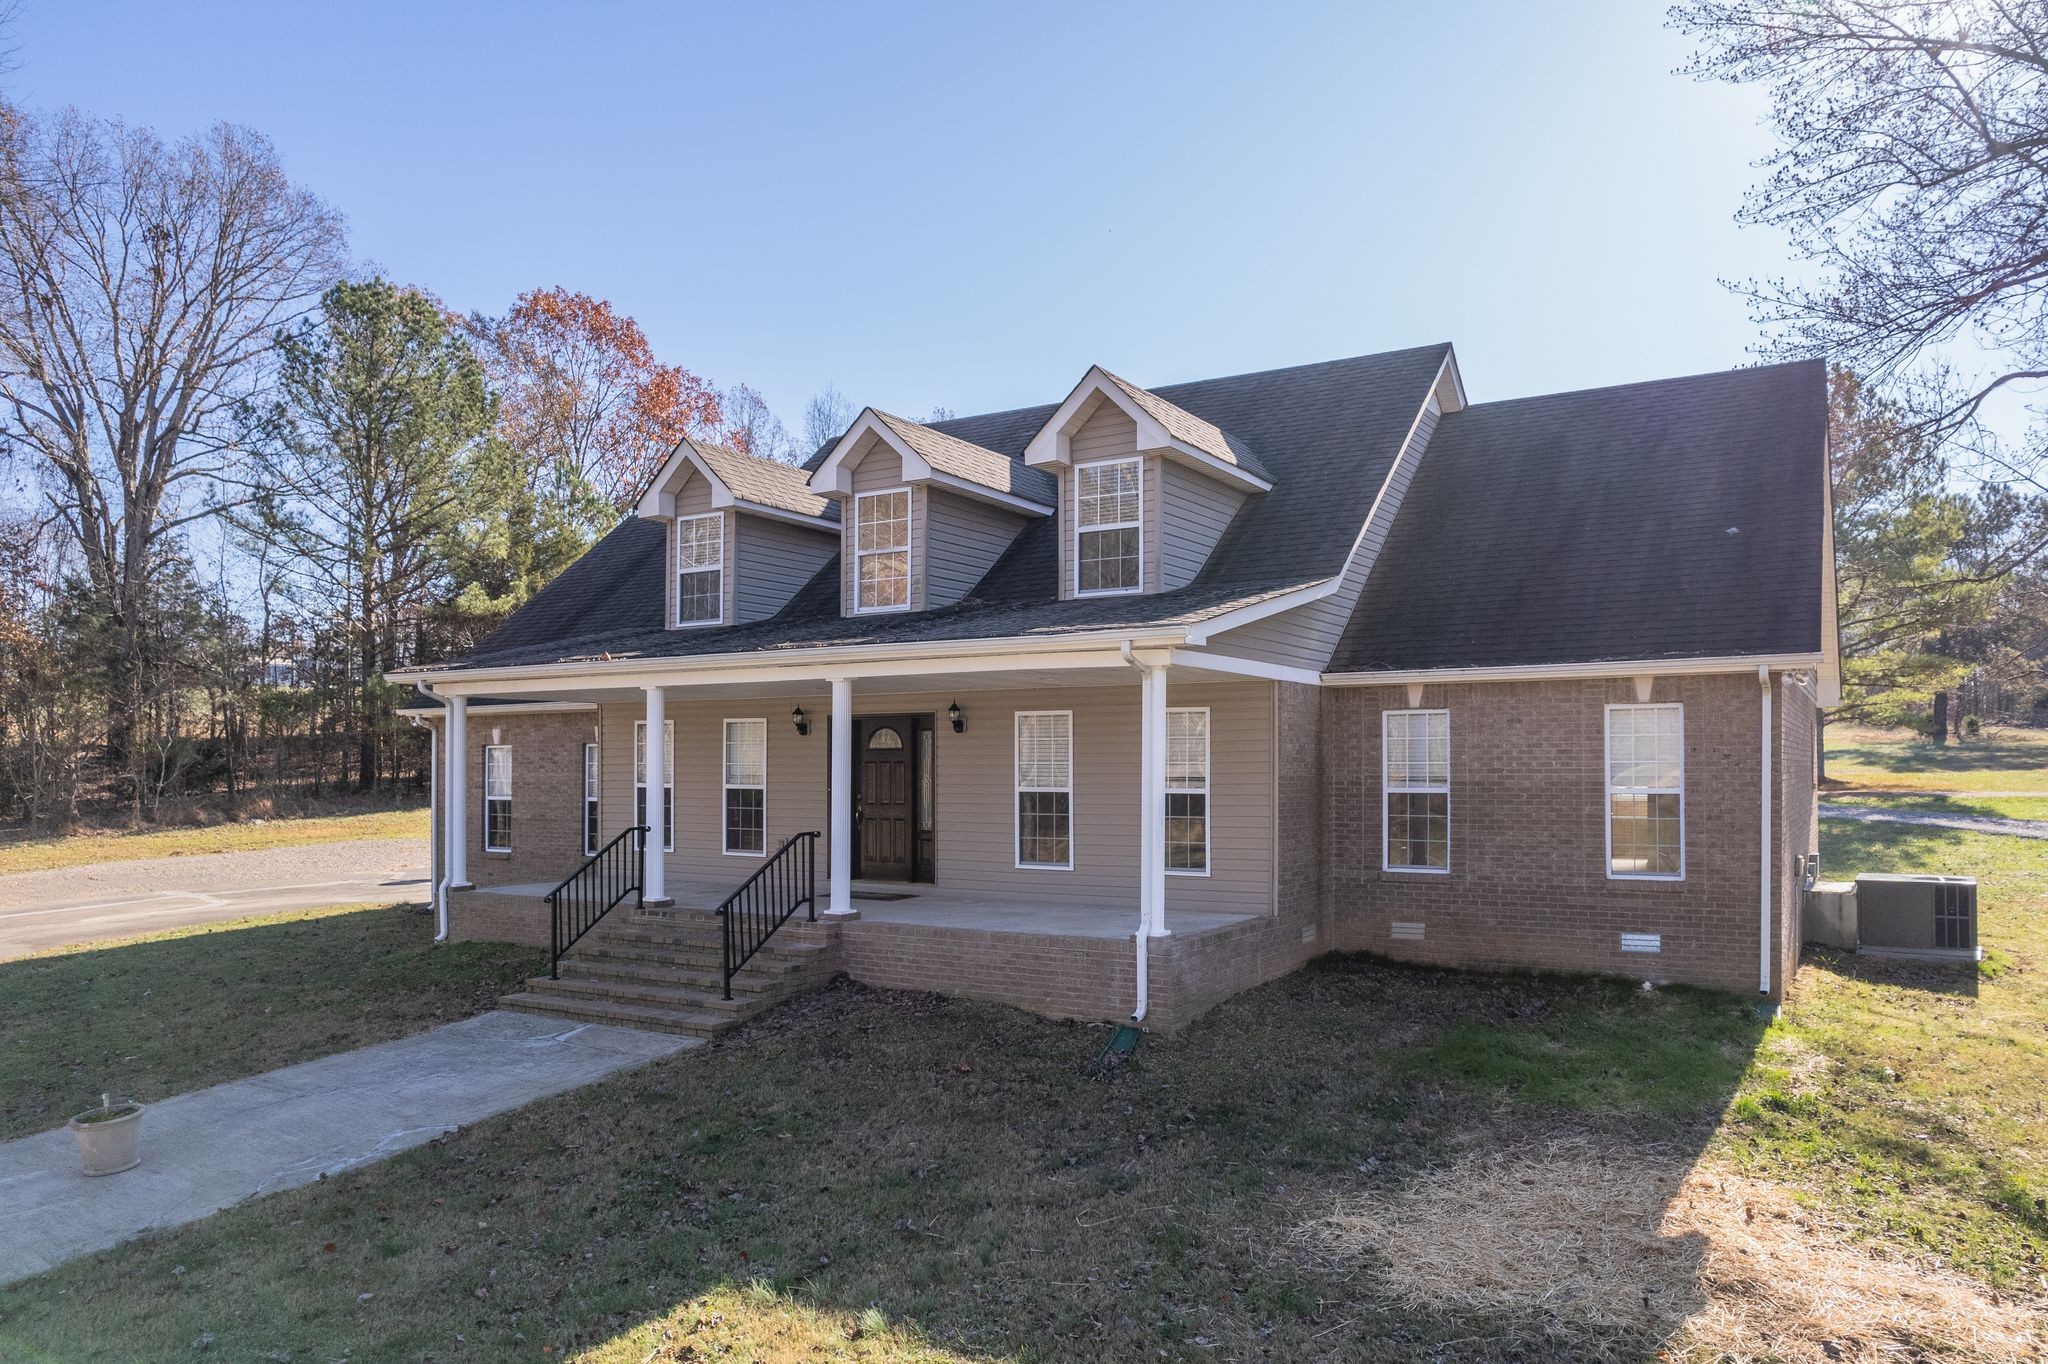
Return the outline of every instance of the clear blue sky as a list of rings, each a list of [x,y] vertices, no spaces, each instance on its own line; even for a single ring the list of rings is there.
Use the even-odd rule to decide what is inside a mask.
[[[1784,272],[1782,242],[1731,222],[1756,158],[1770,150],[1761,92],[1702,86],[1672,72],[1687,52],[1655,3],[899,5],[164,4],[26,0],[13,88],[31,106],[75,105],[179,134],[225,118],[266,131],[294,177],[347,212],[355,254],[465,310],[503,311],[522,289],[560,284],[607,298],[643,322],[663,360],[759,388],[794,431],[807,396],[830,381],[854,400],[918,415],[941,403],[963,413],[1059,399],[1092,361],[1152,384],[1450,339],[1476,400],[1729,367],[1749,360],[1757,331],[1717,278]]]

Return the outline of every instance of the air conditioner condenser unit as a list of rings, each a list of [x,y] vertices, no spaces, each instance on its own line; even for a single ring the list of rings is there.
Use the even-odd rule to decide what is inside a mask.
[[[1981,961],[1977,929],[1977,884],[1974,878],[1931,875],[1860,874],[1855,881],[1856,930],[1860,952],[1948,961]]]

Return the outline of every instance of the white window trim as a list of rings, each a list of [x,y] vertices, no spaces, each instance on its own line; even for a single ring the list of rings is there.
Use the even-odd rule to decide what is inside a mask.
[[[1192,788],[1176,788],[1169,784],[1163,789],[1168,802],[1173,795],[1201,794],[1204,798],[1204,829],[1203,864],[1201,869],[1165,867],[1165,874],[1169,876],[1192,877],[1210,877],[1213,869],[1213,715],[1210,707],[1168,707],[1169,728],[1173,714],[1199,713],[1204,716],[1203,784],[1198,791]],[[1166,809],[1164,801],[1162,805],[1161,847],[1163,860],[1165,848]]]
[[[585,857],[593,856],[598,850],[597,842],[602,834],[601,798],[602,790],[602,766],[600,745],[595,742],[586,742],[583,747],[583,798],[581,806],[581,827],[579,835]],[[598,819],[593,822],[592,815],[594,809],[598,814]]]
[[[1073,761],[1074,739],[1073,711],[1060,711],[1016,711],[1013,720],[1013,789],[1011,802],[1013,862],[1016,869],[1026,871],[1073,871],[1075,846],[1074,770]],[[1021,812],[1017,796],[1029,792],[1065,793],[1068,797],[1068,858],[1064,864],[1022,862],[1021,857]],[[1021,780],[1021,754],[1019,742],[1023,720],[1029,718],[1063,716],[1067,719],[1067,757],[1068,787],[1025,787]]]
[[[675,518],[673,543],[674,623],[677,628],[701,628],[722,625],[724,621],[725,587],[726,518],[722,511]],[[718,526],[718,562],[715,568],[696,568],[688,570],[693,573],[715,571],[718,576],[718,614],[709,620],[684,620],[681,615],[683,598],[681,580],[684,570],[681,563],[682,529],[685,524],[714,520]]]
[[[767,854],[768,807],[767,802],[768,729],[766,719],[758,717],[725,718],[721,728],[721,760],[722,782],[720,810],[721,848],[723,855],[735,857],[765,858]],[[732,790],[760,790],[762,806],[762,848],[757,851],[737,850],[730,847],[729,809],[726,798]],[[736,785],[730,780],[729,763],[730,728],[735,725],[759,725],[761,729],[763,779],[760,785]]]
[[[1403,708],[1382,711],[1381,744],[1382,871],[1396,874],[1449,875],[1452,863],[1453,818],[1450,775],[1451,751],[1450,712],[1443,708]],[[1391,864],[1390,855],[1391,795],[1398,794],[1442,794],[1445,799],[1445,864],[1442,868]],[[1389,735],[1391,718],[1396,716],[1441,715],[1445,717],[1446,743],[1446,780],[1442,785],[1405,783],[1396,791],[1391,781]]]
[[[674,801],[675,777],[675,720],[664,719],[664,789],[671,814],[662,851],[675,852],[675,826],[679,821],[680,811],[676,809]],[[634,720],[634,726],[635,778],[632,784],[636,798],[644,789],[645,720]],[[660,819],[660,811],[647,802],[646,807],[649,830],[653,830]]]
[[[915,496],[908,485],[855,494],[851,547],[853,558],[851,601],[853,614],[878,614],[902,612],[912,610],[916,578],[915,513]],[[899,552],[893,549],[864,551],[859,548],[859,531],[863,520],[862,507],[866,501],[901,493],[905,499],[905,542],[901,551],[905,557],[905,601],[898,605],[862,606],[861,601],[861,562],[863,555]]]
[[[1140,594],[1144,591],[1145,539],[1144,517],[1145,459],[1141,454],[1090,461],[1073,466],[1072,522],[1072,557],[1073,591],[1076,598]],[[1138,531],[1137,554],[1140,581],[1133,587],[1085,590],[1081,586],[1081,560],[1079,546],[1083,528],[1080,523],[1080,470],[1131,463],[1137,466],[1139,515],[1135,522],[1116,522],[1087,527],[1087,531],[1104,531],[1133,527]]]
[[[1687,843],[1687,802],[1685,794],[1685,735],[1684,704],[1675,702],[1657,703],[1607,703],[1603,715],[1603,822],[1605,833],[1604,866],[1608,880],[1683,882],[1686,877]],[[1676,794],[1679,802],[1679,851],[1678,869],[1675,873],[1615,872],[1612,853],[1613,798],[1616,794],[1633,795]],[[1677,788],[1653,787],[1616,787],[1612,781],[1612,714],[1618,710],[1671,710],[1679,715],[1679,783]]]
[[[500,798],[508,807],[512,804],[511,787],[511,746],[503,744],[486,744],[483,750],[482,777],[483,798],[482,803],[482,844],[484,852],[507,853],[512,851],[512,844],[495,845],[490,842],[490,808],[494,798],[490,794],[492,753],[504,754],[501,760],[504,765],[508,794]]]

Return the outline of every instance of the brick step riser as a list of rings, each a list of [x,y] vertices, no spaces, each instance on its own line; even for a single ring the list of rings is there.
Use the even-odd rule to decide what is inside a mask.
[[[607,1007],[602,1001],[588,1001],[523,994],[501,998],[501,1005],[514,1010],[584,1023],[602,1023],[709,1039],[726,1031],[742,1020],[735,1018],[720,1018],[709,1020],[672,1016],[664,1017],[662,1011],[648,1008],[624,1009]]]
[[[572,947],[564,957],[615,957],[621,959],[688,962],[723,969],[723,948],[717,941],[707,945],[585,939]],[[746,970],[758,967],[799,968],[817,958],[823,949],[772,945],[763,948],[747,961]]]
[[[619,1003],[685,1010],[738,1014],[765,1009],[785,997],[744,996],[735,991],[735,998],[729,1001],[722,998],[718,990],[648,984],[634,985],[616,982],[536,977],[526,983],[526,993],[591,1000],[607,1000]]]
[[[565,958],[561,966],[561,977],[590,981],[614,982],[624,985],[652,985],[694,988],[722,992],[724,985],[722,972],[715,967],[683,967],[657,963],[641,963],[571,958]],[[770,975],[745,970],[735,975],[732,986],[735,995],[761,995],[777,991],[802,974],[795,971]]]

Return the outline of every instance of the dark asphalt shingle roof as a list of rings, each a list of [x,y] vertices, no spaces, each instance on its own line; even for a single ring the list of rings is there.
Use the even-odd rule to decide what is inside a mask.
[[[1419,669],[1819,652],[1821,642],[1827,375],[1822,361],[1809,361],[1471,406],[1441,419],[1331,663],[1330,670]]]
[[[461,666],[518,666],[601,655],[667,657],[845,644],[986,639],[1190,623],[1333,577],[1341,571],[1365,518],[1450,349],[1439,345],[1151,389],[1152,393],[1258,451],[1275,487],[1248,499],[1193,583],[1172,593],[1059,601],[1056,517],[1040,518],[1029,525],[964,601],[932,611],[840,618],[837,559],[825,566],[775,618],[750,625],[683,631],[663,629],[665,528],[658,520],[627,520],[546,587],[468,657]],[[929,423],[927,428],[1017,461],[1057,404]]]
[[[1246,444],[1214,424],[1106,370],[1102,373],[1176,439],[1217,459],[1262,479],[1271,479],[1264,464]]]
[[[1051,507],[1058,493],[1055,479],[1045,471],[1027,466],[1020,459],[983,447],[936,427],[872,409],[877,419],[936,470],[1000,492],[1012,494]]]

